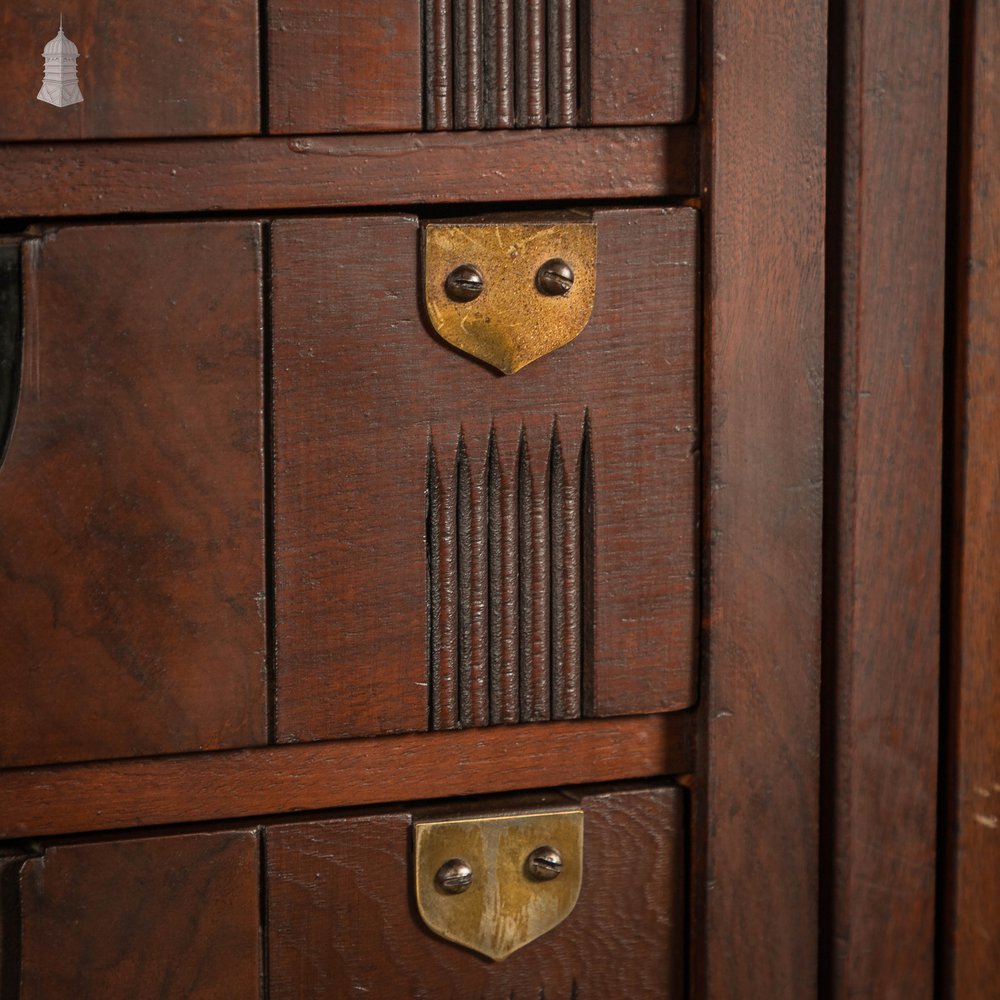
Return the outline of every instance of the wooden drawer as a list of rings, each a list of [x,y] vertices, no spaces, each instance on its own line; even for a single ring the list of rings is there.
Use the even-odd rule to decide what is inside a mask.
[[[271,738],[283,742],[670,711],[692,704],[697,616],[697,214],[694,209],[640,209],[595,212],[598,251],[595,308],[580,337],[507,378],[444,343],[421,312],[417,219],[401,216],[67,227],[24,242],[20,389],[0,474],[0,644],[7,654],[0,663],[0,765],[16,766],[259,745]],[[273,432],[273,530],[266,524],[265,421]],[[271,416],[265,415],[265,341],[272,347]]]
[[[684,121],[694,113],[695,93],[696,0],[645,0],[624,6],[611,0],[395,0],[379,5],[377,17],[362,5],[324,3],[319,0],[276,0],[268,4],[268,75],[269,131],[279,133],[398,131],[663,123]]]
[[[597,293],[589,324],[573,342],[506,378],[446,344],[421,315],[418,221],[404,216],[276,221],[272,227],[277,737],[288,741],[672,710],[692,704],[696,629],[697,337],[697,212],[684,208],[597,211]]]
[[[0,988],[23,1000],[132,1000],[136,997],[299,1000],[362,995],[372,1000],[537,997],[680,997],[683,982],[685,905],[684,806],[682,790],[669,785],[636,784],[579,791],[534,794],[448,806],[401,809],[259,824],[233,829],[34,843],[31,852],[0,846]],[[561,923],[497,963],[431,933],[415,909],[411,826],[418,819],[546,810],[576,806],[583,810],[582,879],[577,903]]]
[[[592,997],[598,998],[654,997],[677,1000],[682,996],[684,923],[683,799],[679,788],[661,786],[563,796],[563,801],[579,801],[584,811],[583,881],[577,905],[563,923],[501,962],[494,962],[431,934],[416,914],[408,862],[411,824],[422,813],[405,811],[276,826],[267,830],[268,932],[272,1000],[304,1000],[362,995],[373,1000],[397,1000],[406,997],[440,1000]]]
[[[37,855],[26,859],[14,853],[0,860],[3,873],[2,918],[5,944],[18,943],[0,955],[0,990],[22,1000],[129,1000],[154,996],[176,1000],[248,1000],[258,996],[262,965],[259,920],[259,832],[254,828],[223,831],[36,846]]]
[[[0,473],[0,762],[4,766],[245,746],[265,739],[265,654],[262,412],[261,235],[259,224],[242,222],[64,228],[23,244],[24,333],[16,414]]]
[[[0,108],[0,140],[105,139],[143,137],[251,134],[259,131],[260,68],[257,0],[171,0],[80,0],[65,9],[65,33],[80,52],[76,66],[84,102],[60,108],[35,99],[43,82],[43,48],[59,30],[59,6],[7,3],[0,10]]]

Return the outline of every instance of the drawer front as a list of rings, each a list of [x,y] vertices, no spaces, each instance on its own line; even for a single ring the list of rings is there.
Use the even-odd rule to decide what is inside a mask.
[[[361,5],[323,3],[319,0],[276,0],[268,4],[268,87],[270,132],[283,133],[521,128],[680,122],[693,116],[695,100],[696,0],[644,0],[627,6],[608,0],[401,0],[380,4],[377,18]]]
[[[35,98],[44,83],[45,65],[43,50],[60,28],[58,5],[7,3],[0,10],[0,108],[0,140],[101,139],[170,136],[231,135],[256,133],[260,128],[258,12],[256,0],[171,0],[80,0],[65,10],[64,33],[79,53],[49,63],[50,76],[75,70],[83,102],[60,107]]]
[[[258,832],[252,829],[64,845],[44,846],[41,855],[24,860],[12,859],[7,868],[7,891],[2,901],[11,931],[8,940],[19,940],[17,952],[6,955],[1,985],[19,984],[18,1000],[131,1000],[142,997],[212,1000],[247,1000],[258,996],[261,971]]]
[[[0,846],[0,987],[23,1000],[133,1000],[137,997],[298,1000],[362,996],[375,1000],[431,1000],[571,998],[681,997],[685,959],[685,804],[682,790],[662,782],[519,795],[449,807],[429,806],[277,821],[232,829],[33,843],[30,852]],[[578,897],[560,912],[561,922],[496,962],[432,933],[415,907],[413,824],[422,820],[542,813],[568,809],[582,812],[582,849],[557,878],[580,876]],[[474,875],[484,883],[496,874],[485,854]],[[525,887],[513,886],[512,907],[520,907]],[[565,852],[556,828],[539,827]],[[524,882],[521,871],[506,876]]]
[[[590,323],[573,342],[506,378],[443,342],[421,316],[417,221],[404,217],[291,220],[273,224],[275,535],[277,736],[284,741],[670,710],[692,703],[696,617],[696,338],[697,213],[689,208],[597,212],[597,291]]]
[[[26,243],[23,256],[24,333],[15,419],[0,478],[0,764],[16,765],[185,751],[260,743],[265,737],[265,651],[263,538],[261,228],[252,222],[67,228]]]
[[[678,788],[662,787],[584,795],[580,800],[584,814],[583,880],[576,907],[560,925],[498,963],[433,935],[416,914],[408,859],[412,814],[405,811],[275,827],[268,831],[268,934],[272,1000],[304,1000],[361,995],[376,1000],[406,997],[440,1000],[535,998],[569,999],[643,997],[680,998],[683,968],[683,805]]]

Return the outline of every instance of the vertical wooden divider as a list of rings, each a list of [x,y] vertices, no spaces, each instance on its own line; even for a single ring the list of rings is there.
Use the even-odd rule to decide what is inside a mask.
[[[806,998],[815,995],[818,915],[820,604],[822,483],[824,240],[827,9],[824,0],[746,0],[703,5],[703,70],[707,77],[703,138],[707,236],[705,300],[704,405],[706,462],[703,489],[705,568],[701,754],[695,796],[701,799],[695,910],[694,995],[711,999]]]

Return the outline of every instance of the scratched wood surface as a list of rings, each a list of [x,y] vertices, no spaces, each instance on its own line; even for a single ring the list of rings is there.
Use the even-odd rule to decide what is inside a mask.
[[[261,253],[259,225],[251,223],[60,228],[26,244],[22,376],[14,429],[0,471],[0,680],[0,763],[8,766],[248,745],[265,739],[262,415]]]
[[[385,205],[507,202],[543,198],[549,200],[686,197],[697,192],[697,158],[694,129],[687,126],[622,129],[570,129],[550,131],[241,139],[205,141],[68,144],[64,146],[12,145],[0,148],[0,169],[5,177],[0,189],[0,217],[237,211]]]
[[[698,33],[698,0],[638,0],[625,4],[611,0],[590,0],[582,4],[580,22],[580,79],[581,121],[593,125],[670,123],[687,120],[694,114],[698,90],[697,59]]]
[[[428,447],[438,450],[441,490],[455,481],[459,440],[475,463],[485,462],[492,438],[510,477],[515,462],[535,485],[519,492],[518,561],[497,579],[502,604],[517,602],[501,664],[519,677],[521,721],[549,719],[548,470],[553,427],[566,437],[567,452],[578,453],[585,421],[589,422],[594,480],[587,594],[581,598],[584,713],[601,716],[681,709],[692,702],[695,643],[696,320],[697,214],[693,209],[632,209],[598,212],[597,295],[590,324],[574,342],[506,378],[438,340],[421,318],[417,221],[403,216],[279,221],[273,227],[277,735],[282,742],[425,729],[433,695],[438,729],[461,725],[457,688],[463,619],[451,513],[430,534],[445,571],[432,576],[428,609],[427,524],[438,516],[427,500]],[[428,612],[435,623],[428,671]]]
[[[808,998],[817,990],[822,483],[825,142],[826,132],[826,3],[785,0],[744,0],[706,5],[702,61],[708,105],[704,142],[707,198],[704,385],[706,462],[704,524],[708,578],[704,605],[702,759],[696,786],[703,820],[696,871],[694,984],[696,996],[708,998]]]
[[[941,472],[948,133],[949,3],[942,0],[914,7],[890,0],[853,0],[836,8],[832,58],[837,57],[837,93],[830,111],[837,139],[831,141],[830,367],[827,380],[829,405],[837,410],[828,435],[829,496],[826,579],[830,605],[826,620],[828,833],[823,855],[829,862],[821,976],[830,997],[932,998],[934,992],[940,646]]]
[[[44,845],[20,864],[16,903],[7,913],[18,925],[19,947],[11,980],[19,982],[18,1000],[133,1000],[142,996],[171,1000],[249,1000],[259,995],[261,968],[258,836],[254,829],[73,844]]]
[[[681,789],[662,785],[585,793],[579,798],[585,813],[584,880],[575,910],[561,925],[498,964],[436,937],[419,921],[412,900],[409,848],[411,814],[405,811],[269,827],[267,834],[269,956],[272,1000],[362,996],[385,1000],[407,997],[429,1000],[500,1000],[650,998],[681,1000],[683,975],[684,806]]]
[[[961,6],[961,156],[956,203],[959,223],[955,256],[957,358],[952,399],[954,428],[948,486],[952,489],[948,666],[949,676],[947,742],[951,771],[945,798],[948,824],[946,898],[943,910],[941,996],[954,1000],[995,994],[1000,975],[1000,752],[996,728],[1000,713],[1000,586],[1000,464],[997,459],[1000,424],[1000,190],[996,166],[1000,160],[1000,5],[994,0],[970,0]]]
[[[165,136],[243,135],[256,133],[260,127],[258,11],[255,0],[175,0],[167,5],[156,0],[77,0],[73,4],[7,3],[0,6],[0,108],[0,140],[107,139]],[[58,32],[60,13],[64,15],[65,35],[80,49],[77,71],[84,102],[61,109],[35,99],[43,79],[43,47]]]
[[[273,0],[267,4],[268,32],[268,131],[274,133],[416,131],[422,127],[421,0],[383,0],[379,4],[321,3],[316,0]]]

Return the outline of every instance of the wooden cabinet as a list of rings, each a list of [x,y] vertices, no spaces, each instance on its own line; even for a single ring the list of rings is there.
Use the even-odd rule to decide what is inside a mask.
[[[80,0],[63,12],[85,100],[62,108],[35,99],[57,13],[9,4],[0,14],[0,990],[5,998],[337,996],[807,998],[964,996],[996,978],[979,930],[998,937],[978,886],[992,884],[989,704],[991,543],[991,280],[988,123],[992,120],[989,4],[726,0],[397,0],[377,5],[305,0],[151,3]],[[586,858],[579,904],[561,924],[498,964],[433,935],[416,911],[413,828],[422,818],[558,800],[582,804]],[[429,313],[424,245],[431,226],[592,225],[598,246],[593,310],[580,335],[506,376],[445,341]]]

